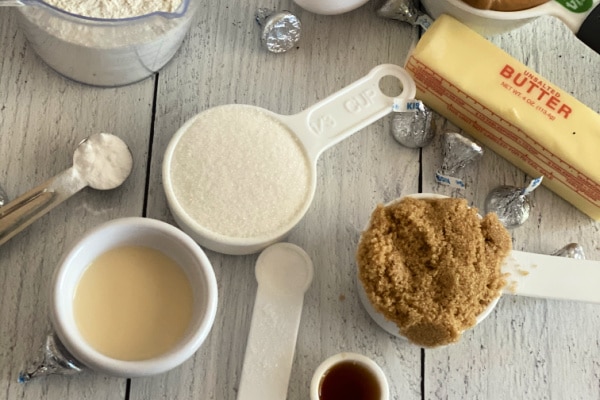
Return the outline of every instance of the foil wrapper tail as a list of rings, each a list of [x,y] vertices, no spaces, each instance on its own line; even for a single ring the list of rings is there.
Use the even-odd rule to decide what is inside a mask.
[[[54,333],[47,336],[44,344],[41,349],[42,353],[42,360],[34,363],[31,369],[24,371],[20,371],[18,379],[19,383],[26,383],[35,378],[54,374],[67,375],[79,374],[84,368],[82,364],[73,358],[73,357],[59,340]]]

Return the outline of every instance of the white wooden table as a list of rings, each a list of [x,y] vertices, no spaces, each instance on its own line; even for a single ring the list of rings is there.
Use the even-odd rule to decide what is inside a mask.
[[[220,298],[217,320],[206,342],[192,359],[167,374],[145,379],[125,380],[87,372],[73,377],[54,376],[24,385],[17,383],[18,372],[32,360],[50,329],[48,313],[49,282],[60,256],[88,229],[116,217],[145,216],[172,222],[161,186],[161,163],[168,140],[185,120],[207,107],[231,103],[253,104],[284,114],[296,113],[366,74],[374,66],[381,63],[402,64],[420,32],[414,27],[375,16],[376,1],[342,16],[318,16],[299,9],[291,0],[238,1],[204,0],[197,19],[176,58],[158,74],[135,85],[113,89],[92,88],[71,82],[52,71],[35,55],[17,27],[15,15],[8,8],[0,11],[0,184],[12,198],[70,166],[74,146],[89,134],[107,130],[124,138],[132,149],[135,165],[131,178],[119,189],[108,192],[84,190],[0,248],[0,399],[236,399],[256,285],[253,272],[256,256],[226,256],[207,251],[217,275]],[[390,135],[390,118],[384,118],[324,153],[319,161],[317,194],[309,211],[288,239],[306,250],[315,264],[315,280],[306,295],[288,398],[307,400],[311,375],[322,359],[342,351],[362,352],[380,364],[390,380],[392,399],[600,399],[600,305],[506,297],[480,326],[466,333],[460,343],[440,349],[424,350],[384,333],[361,307],[354,288],[356,243],[374,205],[402,195],[422,191],[463,196],[480,208],[487,193],[499,184],[522,185],[530,178],[491,152],[464,170],[469,188],[460,193],[434,184],[433,173],[442,161],[439,141],[420,151],[399,146]],[[593,109],[600,112],[600,57],[580,44],[559,22],[547,17],[491,40]],[[533,196],[535,205],[528,223],[512,232],[515,249],[548,254],[573,241],[583,245],[588,259],[600,260],[600,223],[595,223],[545,188],[538,189]],[[303,21],[303,37],[297,49],[277,56],[261,49],[254,13],[260,7],[291,10]],[[439,118],[438,132],[455,129]]]

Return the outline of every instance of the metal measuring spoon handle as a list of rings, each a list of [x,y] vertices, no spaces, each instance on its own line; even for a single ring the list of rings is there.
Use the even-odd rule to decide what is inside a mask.
[[[126,144],[119,138],[110,134],[103,133],[93,135],[81,142],[75,151],[73,158],[73,166],[22,195],[0,208],[0,246],[6,242],[59,204],[87,186],[101,190],[113,189],[122,184],[129,175],[132,168],[132,156]]]

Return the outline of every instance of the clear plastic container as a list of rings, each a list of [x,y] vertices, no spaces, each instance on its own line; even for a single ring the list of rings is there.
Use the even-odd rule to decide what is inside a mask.
[[[35,51],[50,67],[62,75],[75,81],[95,86],[112,87],[130,84],[146,78],[159,70],[173,58],[189,29],[194,16],[199,6],[199,0],[184,0],[174,13],[158,12],[136,17],[120,19],[100,19],[74,15],[49,5],[39,0],[29,0],[26,6],[18,7],[18,18],[20,27]]]

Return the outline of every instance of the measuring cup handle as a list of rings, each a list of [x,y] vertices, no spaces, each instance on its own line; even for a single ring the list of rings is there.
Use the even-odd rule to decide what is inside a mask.
[[[393,105],[414,98],[416,94],[416,86],[411,76],[402,67],[392,64],[383,64],[374,68],[364,77],[346,87],[298,114],[290,116],[285,116],[281,119],[295,132],[304,145],[310,157],[316,160],[321,153],[326,149],[386,115],[392,112]],[[381,79],[390,75],[398,79],[402,88],[401,93],[395,97],[388,96],[380,88]]]

